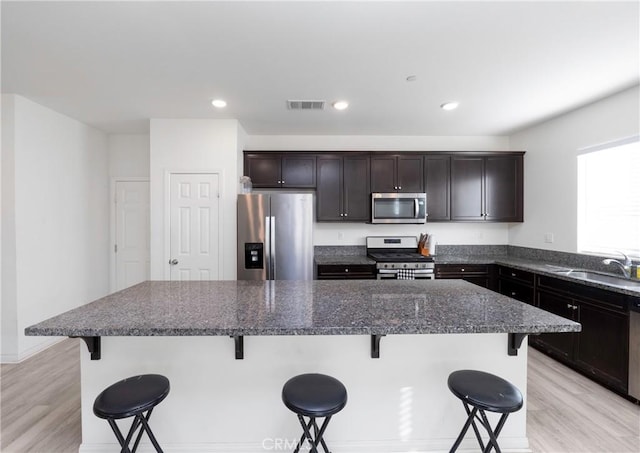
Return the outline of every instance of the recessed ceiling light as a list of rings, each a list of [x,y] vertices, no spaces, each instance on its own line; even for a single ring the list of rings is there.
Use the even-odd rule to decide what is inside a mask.
[[[456,109],[459,105],[459,103],[455,101],[452,101],[441,104],[440,107],[444,110],[452,110]]]
[[[227,104],[226,101],[225,101],[221,99],[216,99],[211,102],[214,107],[218,108],[222,108],[226,107]]]
[[[332,106],[337,110],[345,110],[347,107],[348,109],[349,103],[346,101],[337,101],[332,104]]]

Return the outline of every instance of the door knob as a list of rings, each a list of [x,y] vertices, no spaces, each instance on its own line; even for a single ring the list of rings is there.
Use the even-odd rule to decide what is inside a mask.
[[[176,265],[178,264],[178,260],[177,259],[173,259],[169,261],[169,264],[172,265]]]

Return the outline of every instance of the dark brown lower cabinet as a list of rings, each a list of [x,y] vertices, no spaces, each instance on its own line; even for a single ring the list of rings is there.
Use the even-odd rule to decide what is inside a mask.
[[[493,265],[483,264],[472,264],[468,265],[450,264],[436,264],[435,269],[435,279],[461,279],[489,289],[495,289],[494,278]]]
[[[535,305],[535,295],[534,284],[535,274],[530,272],[499,265],[497,275],[497,291],[502,294],[531,305]]]
[[[375,264],[339,264],[318,264],[316,270],[316,278],[319,280],[332,280],[355,279],[376,279],[376,268]]]
[[[578,307],[579,313],[579,321],[582,325],[582,331],[576,344],[574,359],[577,365],[605,382],[626,392],[628,383],[628,314],[617,312],[586,303],[580,303]]]
[[[626,395],[628,384],[628,371],[629,315],[624,295],[547,277],[538,276],[537,304],[539,308],[581,323],[583,330],[579,333],[554,333],[542,334],[535,337],[534,346],[565,363],[581,371],[586,375]]]
[[[535,342],[538,345],[552,356],[566,360],[573,359],[574,344],[579,333],[546,333],[535,336]],[[575,320],[573,306],[573,300],[570,298],[542,290],[537,293],[537,302],[539,308],[546,311],[568,319]]]

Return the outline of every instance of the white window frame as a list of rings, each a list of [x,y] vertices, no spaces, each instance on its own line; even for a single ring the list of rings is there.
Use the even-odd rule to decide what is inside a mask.
[[[593,180],[596,176],[592,172],[592,167],[587,168],[588,161],[581,158],[586,155],[634,143],[640,143],[640,135],[635,135],[630,137],[592,146],[578,150],[577,161],[578,182],[577,193],[577,251],[581,253],[599,255],[616,255],[619,250],[634,257],[640,257],[640,175],[632,172],[626,177],[622,176],[610,183],[605,180],[598,182],[598,190],[609,191],[619,205],[623,204],[626,211],[631,213],[632,223],[626,233],[630,242],[617,243],[611,238],[620,236],[621,230],[615,231],[610,230],[598,232],[585,232],[589,217],[593,212],[593,208],[589,209],[585,200],[586,194],[589,189],[585,188],[585,184],[589,185],[594,184]],[[619,168],[620,175],[624,175],[626,168]],[[603,240],[594,239],[598,236],[603,238]],[[638,231],[637,236],[633,237],[636,230]],[[637,228],[632,225],[636,224]]]

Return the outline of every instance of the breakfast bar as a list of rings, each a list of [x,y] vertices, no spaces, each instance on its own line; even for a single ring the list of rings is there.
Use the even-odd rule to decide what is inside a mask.
[[[118,449],[109,427],[92,414],[93,400],[102,389],[127,376],[149,373],[164,374],[171,382],[171,393],[153,419],[154,431],[165,451],[236,452],[292,451],[300,428],[280,399],[282,385],[293,375],[309,372],[327,373],[343,381],[350,399],[326,436],[334,453],[377,452],[413,452],[449,450],[466,418],[459,401],[447,391],[447,376],[457,369],[475,369],[497,374],[519,387],[526,399],[527,335],[548,332],[578,332],[581,325],[461,280],[409,281],[217,281],[187,282],[147,281],[26,328],[26,335],[83,337],[93,354],[83,346],[81,354],[83,452],[106,452]],[[500,436],[502,449],[527,449],[525,409],[511,416]],[[462,442],[461,448],[477,446],[472,436]]]

